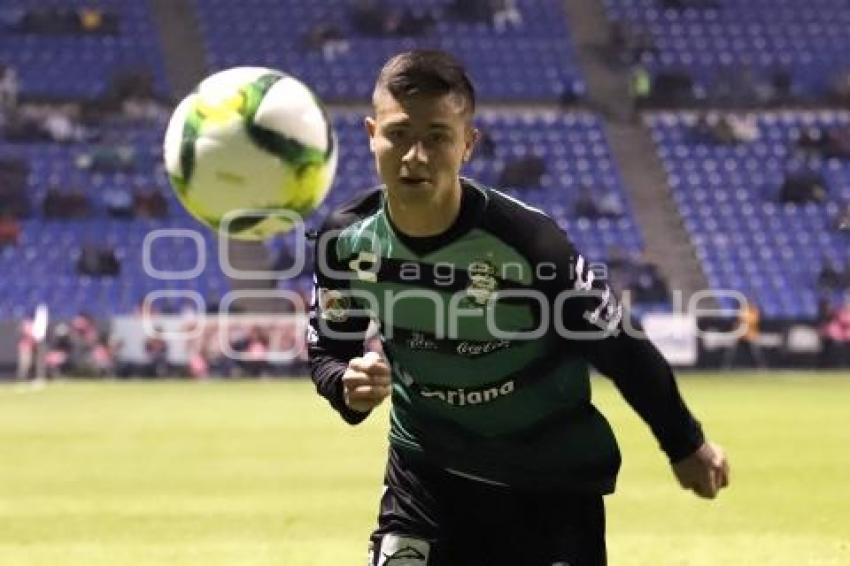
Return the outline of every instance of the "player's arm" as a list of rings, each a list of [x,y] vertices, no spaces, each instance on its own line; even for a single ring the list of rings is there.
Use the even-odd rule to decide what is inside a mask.
[[[650,340],[626,331],[623,324],[626,313],[604,279],[598,278],[562,233],[556,256],[550,259],[557,265],[558,276],[550,291],[571,293],[571,298],[563,302],[563,312],[559,313],[568,329],[581,334],[584,339],[567,338],[570,345],[598,370],[611,379],[628,403],[648,425],[669,459],[680,482],[700,495],[712,498],[728,481],[728,465],[720,448],[706,442],[701,426],[686,405],[680,393],[670,366]]]
[[[386,365],[375,353],[364,354],[364,342],[370,318],[358,307],[348,291],[348,282],[333,275],[344,272],[343,265],[335,258],[335,239],[319,237],[316,247],[315,287],[310,312],[308,334],[308,349],[310,374],[319,394],[326,398],[348,424],[357,424],[365,419],[371,410],[389,394],[390,371]]]

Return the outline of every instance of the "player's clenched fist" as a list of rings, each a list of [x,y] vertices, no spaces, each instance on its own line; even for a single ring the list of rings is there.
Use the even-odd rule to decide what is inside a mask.
[[[360,357],[351,359],[343,376],[343,390],[345,403],[351,409],[361,412],[367,412],[379,405],[391,393],[391,375],[389,367],[379,354],[371,351]]]
[[[699,496],[712,499],[716,497],[721,489],[728,486],[730,478],[729,464],[725,453],[721,447],[706,441],[695,453],[673,465],[673,470],[682,487],[692,490]]]

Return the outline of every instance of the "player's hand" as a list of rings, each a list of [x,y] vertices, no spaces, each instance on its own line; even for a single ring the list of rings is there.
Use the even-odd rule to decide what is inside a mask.
[[[712,499],[716,497],[720,490],[729,485],[730,473],[729,465],[725,453],[721,447],[706,441],[695,453],[672,465],[674,472],[679,482],[683,488],[692,490],[699,496]]]
[[[343,376],[343,392],[346,405],[353,410],[360,412],[367,412],[378,406],[391,392],[391,375],[389,367],[377,352],[368,352],[362,357],[354,358],[349,362],[348,367]]]

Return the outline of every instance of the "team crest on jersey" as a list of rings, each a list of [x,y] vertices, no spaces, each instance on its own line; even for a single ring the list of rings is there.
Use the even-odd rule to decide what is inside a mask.
[[[479,260],[470,263],[467,270],[470,279],[470,283],[466,290],[466,306],[485,306],[497,289],[497,282],[495,276],[496,271],[494,266],[488,261]]]
[[[319,299],[320,311],[322,319],[337,323],[346,321],[348,319],[350,306],[350,299],[337,290],[324,288],[319,288]]]

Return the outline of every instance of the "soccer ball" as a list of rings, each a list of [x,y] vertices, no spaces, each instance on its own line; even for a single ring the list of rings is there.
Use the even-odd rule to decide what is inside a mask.
[[[171,116],[164,139],[164,158],[166,171],[179,200],[191,215],[216,231],[223,230],[228,236],[240,239],[261,240],[291,229],[295,222],[311,213],[324,199],[334,178],[338,155],[336,138],[324,107],[310,89],[296,79],[280,71],[256,67],[236,67],[216,73],[203,80],[194,92],[180,102]]]

